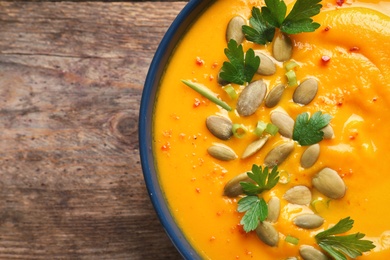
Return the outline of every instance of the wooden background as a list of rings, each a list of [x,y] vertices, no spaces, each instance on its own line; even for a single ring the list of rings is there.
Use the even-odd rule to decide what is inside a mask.
[[[146,190],[140,164],[138,138],[138,119],[139,105],[144,82],[149,65],[160,40],[177,14],[186,5],[185,1],[95,2],[16,2],[0,1],[0,259],[181,259],[162,228],[153,209]]]

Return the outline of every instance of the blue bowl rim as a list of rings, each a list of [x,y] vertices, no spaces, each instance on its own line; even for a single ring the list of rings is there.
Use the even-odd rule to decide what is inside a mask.
[[[181,255],[186,259],[202,259],[194,249],[177,225],[171,213],[159,184],[153,153],[153,139],[152,132],[154,104],[157,95],[160,79],[164,72],[165,66],[182,35],[191,25],[195,18],[214,0],[190,0],[174,20],[161,41],[154,56],[148,71],[143,90],[141,100],[139,116],[139,141],[141,164],[146,185],[150,198],[158,217],[164,228],[168,236]]]

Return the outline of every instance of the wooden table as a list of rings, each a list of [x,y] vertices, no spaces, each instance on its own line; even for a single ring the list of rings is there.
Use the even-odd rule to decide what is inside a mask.
[[[138,111],[143,85],[149,65],[160,40],[175,17],[184,6],[185,2],[11,2],[1,1],[0,6],[0,219],[0,259],[177,259],[181,258],[166,235],[155,213],[148,196],[142,175],[138,147]]]

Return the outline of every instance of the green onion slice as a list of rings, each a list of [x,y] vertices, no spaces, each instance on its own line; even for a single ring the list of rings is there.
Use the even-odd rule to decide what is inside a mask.
[[[258,121],[257,125],[253,133],[258,136],[261,136],[266,129],[267,127],[267,123],[266,123],[262,121]]]
[[[287,78],[288,82],[288,85],[291,86],[296,86],[297,84],[297,80],[295,72],[292,70],[288,71],[285,74]]]
[[[258,121],[257,125],[253,132],[255,135],[260,136],[265,132],[273,136],[277,133],[279,129],[278,128],[277,126],[272,124],[273,123],[266,123],[262,121]]]
[[[299,239],[293,236],[287,235],[285,239],[285,241],[294,245],[298,245],[299,241]]]
[[[242,138],[245,134],[247,132],[247,128],[244,125],[240,124],[233,124],[232,129],[233,135],[238,138]]]
[[[291,178],[289,172],[288,172],[285,170],[280,170],[279,173],[279,183],[284,184],[288,184],[290,182]]]
[[[268,123],[266,126],[266,127],[265,131],[271,135],[273,136],[277,134],[275,133],[278,133],[278,129],[279,130],[277,126],[271,123]]]
[[[237,93],[234,88],[231,84],[229,84],[223,87],[223,88],[225,91],[229,96],[232,100],[236,99],[238,95],[237,94]]]
[[[311,202],[311,205],[313,209],[316,213],[320,213],[323,212],[328,209],[330,201],[331,200],[325,200],[322,198],[317,198]]]
[[[296,62],[291,60],[292,61],[290,61],[286,63],[285,64],[284,66],[287,72],[288,71],[292,70],[296,67],[299,66],[297,62],[296,64]]]
[[[198,83],[195,83],[189,80],[182,80],[183,83],[191,88],[200,94],[214,103],[220,106],[226,110],[229,111],[233,110],[232,109],[228,104],[218,98],[216,94],[210,90],[210,89],[203,85]]]

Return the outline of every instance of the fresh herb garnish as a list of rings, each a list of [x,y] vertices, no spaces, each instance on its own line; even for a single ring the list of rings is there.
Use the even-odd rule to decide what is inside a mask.
[[[313,21],[310,17],[314,16],[320,13],[322,5],[318,3],[322,0],[297,0],[292,9],[288,15],[280,26],[280,30],[288,34],[295,34],[305,32],[312,32],[319,28],[320,24]]]
[[[244,55],[243,47],[240,43],[239,46],[235,40],[230,40],[228,43],[228,48],[225,48],[224,52],[230,62],[224,61],[221,71],[220,76],[225,81],[242,85],[246,82],[250,82],[252,79],[260,64],[260,57],[256,56],[254,52],[250,47]]]
[[[328,114],[324,114],[320,111],[316,111],[309,120],[309,114],[305,112],[298,115],[294,126],[293,133],[293,140],[298,141],[299,145],[306,146],[311,145],[319,142],[323,139],[324,133],[321,129],[328,125],[332,117]]]
[[[184,84],[191,88],[206,98],[228,111],[231,111],[232,109],[227,103],[219,99],[215,93],[205,86],[199,83],[196,83],[189,80],[181,80]]]
[[[248,177],[254,181],[254,183],[250,182],[240,182],[241,188],[242,186],[244,192],[247,196],[239,200],[237,212],[246,212],[240,222],[246,232],[249,232],[255,230],[259,223],[259,221],[264,221],[268,215],[268,208],[266,203],[263,198],[259,198],[257,195],[263,192],[263,191],[272,189],[279,181],[279,173],[277,170],[277,166],[273,167],[272,171],[270,173],[268,167],[263,168],[260,166],[254,164],[252,167],[252,171],[247,172]]]
[[[268,42],[271,42],[274,37],[275,31],[275,27],[270,24],[266,21],[259,8],[253,6],[252,11],[252,16],[249,20],[250,23],[252,27],[245,25],[242,28],[243,33],[244,33],[247,40],[250,41],[260,44],[264,45]]]
[[[262,168],[262,166],[259,166],[254,164],[252,167],[252,171],[248,172],[247,173],[248,177],[254,181],[256,183],[248,182],[241,182],[240,184],[243,189],[244,193],[248,195],[256,195],[262,193],[263,191],[272,189],[278,182],[279,180],[279,173],[277,169],[277,166],[273,167],[271,172],[270,173],[268,167]]]
[[[252,16],[250,20],[251,27],[244,24],[242,28],[247,40],[264,45],[268,42],[271,42],[275,33],[275,28],[279,28],[281,32],[289,34],[295,34],[305,32],[313,32],[321,25],[313,21],[312,16],[318,15],[322,6],[322,5],[318,3],[322,0],[297,0],[289,14],[286,17],[287,7],[283,0],[265,0],[266,7],[264,6],[260,9],[256,7],[252,7]]]
[[[264,199],[257,196],[247,196],[243,198],[238,202],[238,207],[237,211],[243,213],[241,212],[246,212],[242,218],[240,222],[246,232],[252,231],[256,229],[260,221],[264,221],[268,215],[268,208],[266,203]]]
[[[352,229],[354,221],[349,217],[342,219],[334,226],[322,232],[318,233],[315,237],[317,244],[331,256],[336,260],[347,260],[346,255],[351,258],[355,258],[362,255],[363,252],[369,251],[375,247],[372,241],[361,239],[366,235],[358,232],[354,234],[339,236],[334,236],[336,235],[344,233]]]

